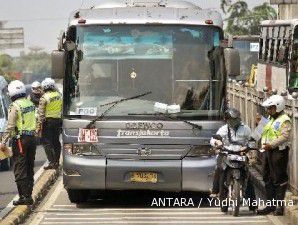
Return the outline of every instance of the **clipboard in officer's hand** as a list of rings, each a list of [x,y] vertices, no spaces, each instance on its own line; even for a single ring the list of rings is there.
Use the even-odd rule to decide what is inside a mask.
[[[4,159],[12,157],[12,152],[11,148],[5,146],[5,148],[1,149],[0,152],[0,160],[4,160]]]

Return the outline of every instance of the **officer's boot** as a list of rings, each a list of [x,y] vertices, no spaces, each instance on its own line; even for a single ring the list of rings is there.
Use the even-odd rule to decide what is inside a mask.
[[[275,190],[274,185],[270,182],[266,183],[265,182],[266,195],[266,199],[271,201],[272,200],[275,198]],[[274,206],[266,206],[265,208],[261,210],[257,210],[257,214],[260,215],[265,215],[270,214],[270,213],[275,211],[276,207]]]
[[[16,205],[21,205],[23,203],[24,199],[22,184],[22,181],[20,181],[16,182],[16,183],[19,195],[19,199],[17,200],[15,200],[13,201],[13,205],[18,206]]]
[[[15,205],[31,205],[33,204],[33,200],[31,196],[31,190],[29,182],[27,179],[25,179],[23,180],[18,182],[20,186],[21,194],[22,192],[22,197],[20,197],[20,199],[12,203]]]
[[[282,216],[284,213],[284,205],[285,201],[284,203],[285,194],[287,189],[287,185],[282,185],[284,186],[277,186],[276,189],[276,200],[278,200],[276,209],[274,213],[275,216]]]

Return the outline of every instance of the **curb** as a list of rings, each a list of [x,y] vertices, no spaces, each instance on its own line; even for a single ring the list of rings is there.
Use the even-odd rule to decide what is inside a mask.
[[[0,220],[0,225],[15,225],[19,224],[24,221],[27,216],[31,213],[32,209],[36,207],[39,203],[39,200],[46,195],[48,191],[48,187],[56,180],[60,173],[60,169],[56,170],[47,170],[43,171],[42,175],[34,186],[33,191],[32,197],[35,203],[31,206],[22,205],[15,207],[14,208],[1,222]]]
[[[297,201],[294,200],[293,199],[292,197],[294,196],[292,192],[288,191],[287,190],[285,199],[288,200],[293,200],[293,202],[296,204],[293,206],[286,206],[285,208],[284,215],[291,223],[292,224],[298,224],[298,206]],[[252,180],[255,186],[260,189],[264,194],[265,192],[265,183],[263,182],[261,174],[255,169],[254,168],[250,168],[250,172]]]

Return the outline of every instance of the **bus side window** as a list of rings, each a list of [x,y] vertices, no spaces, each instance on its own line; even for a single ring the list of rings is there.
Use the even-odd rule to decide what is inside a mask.
[[[277,63],[278,63],[278,59],[279,51],[281,44],[281,39],[278,38],[276,42],[275,48],[274,52],[275,50],[273,61]]]
[[[269,44],[269,40],[267,37],[265,40],[265,44],[263,54],[263,60],[266,61],[267,61],[269,57],[268,58]]]
[[[280,46],[278,53],[278,62],[281,64],[285,64],[288,53],[286,52],[288,51],[286,45],[284,44]]]
[[[275,43],[275,39],[273,38],[272,37],[270,46],[269,61],[272,62],[273,62],[274,56],[274,51],[275,53],[274,49]]]
[[[259,54],[259,59],[262,60],[263,60],[262,54],[263,52],[263,38],[260,38],[259,45],[260,43]]]

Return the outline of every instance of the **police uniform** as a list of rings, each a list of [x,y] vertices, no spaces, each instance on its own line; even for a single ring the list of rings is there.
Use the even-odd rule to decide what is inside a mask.
[[[42,139],[44,147],[46,154],[51,166],[58,166],[61,152],[61,144],[59,138],[61,132],[62,122],[61,118],[62,104],[62,96],[58,91],[54,90],[47,90],[43,95],[40,100],[38,111],[38,130],[41,130],[42,134]]]
[[[33,103],[29,100],[24,97],[21,97],[12,102],[9,108],[8,121],[1,143],[6,144],[9,138],[12,138],[12,146],[14,166],[14,172],[15,178],[21,202],[25,199],[29,200],[30,204],[34,203],[31,197],[34,183],[34,165],[36,150],[35,129],[36,131],[35,107]]]
[[[288,115],[281,113],[276,118],[270,117],[269,121],[266,125],[263,130],[262,137],[262,144],[271,144],[272,149],[265,152],[264,159],[264,172],[263,179],[265,183],[267,201],[273,199],[280,200],[284,200],[285,194],[287,188],[288,176],[287,172],[288,160],[289,151],[288,142],[290,138],[291,128],[291,121]]]

